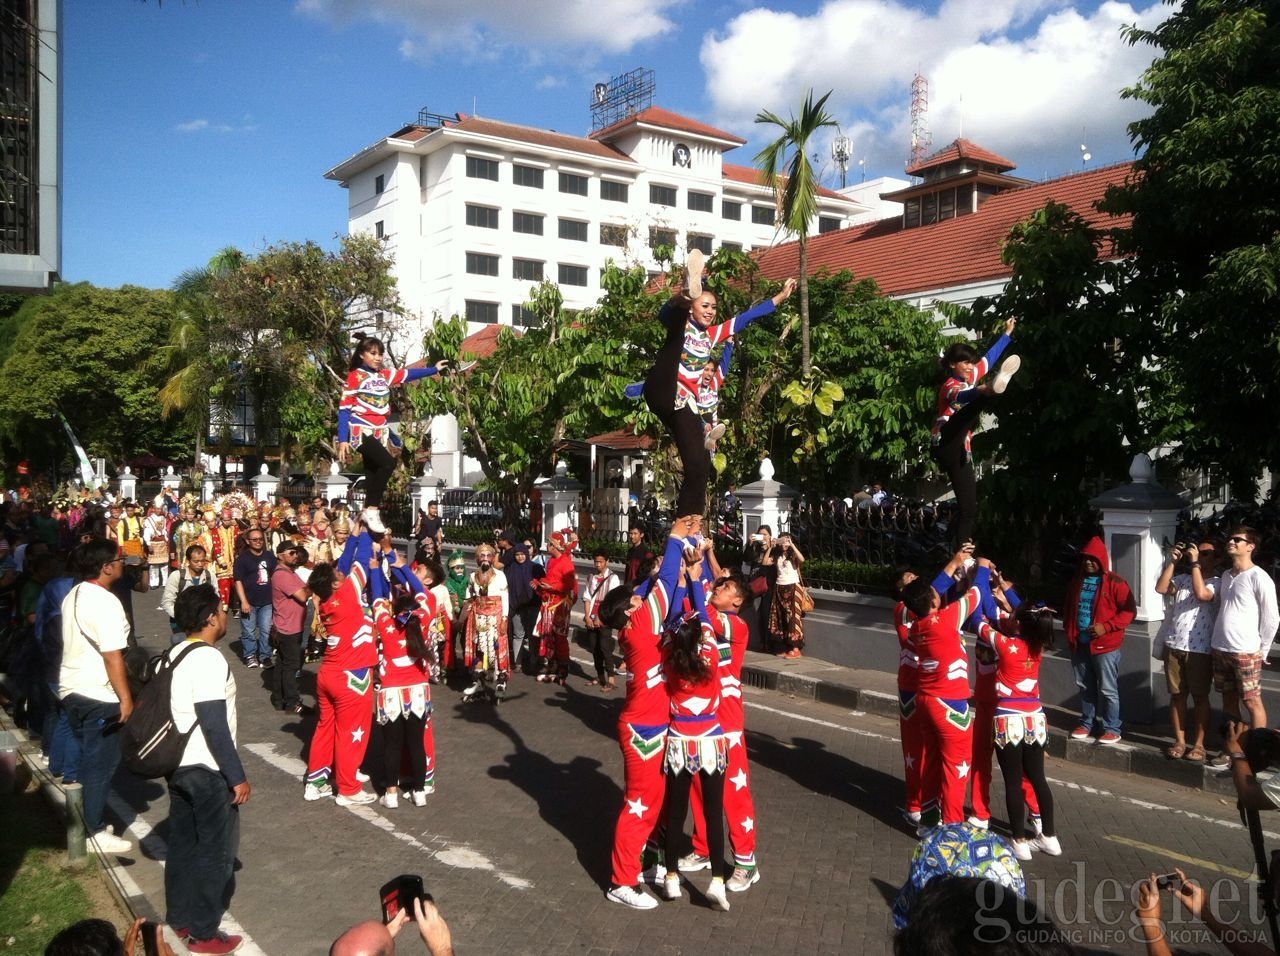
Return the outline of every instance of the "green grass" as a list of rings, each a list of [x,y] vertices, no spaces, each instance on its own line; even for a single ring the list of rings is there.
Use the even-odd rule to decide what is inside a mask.
[[[51,937],[65,926],[93,915],[120,924],[114,905],[109,912],[96,911],[86,887],[102,880],[92,859],[74,868],[67,865],[64,829],[61,816],[29,781],[29,776],[20,767],[16,792],[0,796],[0,853],[0,951],[7,956],[40,956]],[[103,889],[93,895],[100,900],[97,909],[102,910]]]

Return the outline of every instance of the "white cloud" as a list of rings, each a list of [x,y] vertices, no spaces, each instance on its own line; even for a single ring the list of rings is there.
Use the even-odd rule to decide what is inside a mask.
[[[551,75],[545,75],[537,81],[535,85],[537,90],[545,90],[561,88],[566,85],[566,80],[562,77]]]
[[[900,173],[910,142],[910,83],[917,69],[929,80],[928,125],[937,148],[962,135],[1013,159],[1028,178],[1059,174],[1080,166],[1079,144],[1088,143],[1097,164],[1132,157],[1124,125],[1145,111],[1141,103],[1121,100],[1119,90],[1133,83],[1155,54],[1150,47],[1130,47],[1119,34],[1124,24],[1155,25],[1168,15],[1168,8],[1154,0],[1145,8],[1108,0],[1091,9],[1059,0],[946,0],[934,14],[895,0],[829,0],[809,16],[757,7],[734,18],[719,32],[705,36],[700,54],[718,123],[762,141],[763,128],[753,128],[754,115],[764,107],[787,116],[798,109],[805,90],[834,91],[827,108],[854,140],[855,159],[867,156],[868,175]],[[829,135],[819,146],[824,156],[829,150]]]
[[[206,130],[218,133],[236,133],[251,132],[258,129],[258,125],[253,122],[250,115],[246,114],[242,123],[238,125],[224,122],[214,123],[207,119],[201,118],[182,123],[175,126],[175,130],[182,132],[197,132]]]
[[[675,26],[666,13],[681,0],[433,0],[297,0],[296,10],[341,25],[368,18],[406,31],[400,51],[407,56],[427,58],[447,51],[490,55],[499,47],[521,48],[531,51],[548,48],[613,53],[625,53],[641,42],[671,32]]]
[[[208,128],[210,124],[207,119],[200,118],[178,124],[175,129],[181,132],[193,132],[202,130]]]

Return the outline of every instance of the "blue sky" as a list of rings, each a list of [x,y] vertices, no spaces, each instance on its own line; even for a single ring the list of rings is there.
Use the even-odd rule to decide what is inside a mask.
[[[1156,24],[1169,10],[1159,4],[1041,0],[946,0],[927,4],[885,0],[830,0],[824,3],[694,3],[689,0],[293,0],[64,0],[64,279],[111,286],[129,283],[162,288],[228,244],[252,253],[276,241],[313,239],[330,248],[346,226],[346,195],[322,172],[429,109],[438,113],[469,112],[574,133],[588,132],[591,83],[644,65],[657,71],[657,103],[752,139],[728,158],[748,165],[761,141],[751,120],[762,107],[785,113],[797,108],[807,87],[834,92],[828,104],[869,176],[899,175],[907,152],[909,84],[917,69],[930,79],[929,125],[937,147],[962,134],[1018,162],[1020,174],[1036,180],[1080,169],[1080,143],[1088,144],[1095,165],[1132,158],[1123,128],[1141,109],[1117,95],[1151,59],[1151,51],[1122,43],[1121,23]]]

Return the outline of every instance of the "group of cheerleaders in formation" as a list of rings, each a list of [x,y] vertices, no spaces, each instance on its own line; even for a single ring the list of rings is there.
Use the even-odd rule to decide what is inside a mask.
[[[712,870],[705,898],[718,909],[729,909],[727,891],[744,892],[761,878],[755,856],[756,830],[746,755],[741,677],[749,630],[738,612],[751,593],[740,576],[722,571],[701,528],[710,476],[709,452],[723,430],[711,415],[725,370],[722,348],[753,321],[772,312],[795,290],[790,278],[777,295],[718,325],[716,296],[702,287],[703,256],[695,250],[688,258],[684,287],[665,304],[658,316],[667,333],[645,381],[627,392],[642,397],[673,437],[683,473],[665,552],[631,581],[610,590],[595,607],[599,624],[617,629],[626,672],[626,697],[617,727],[624,766],[624,801],[616,824],[608,899],[641,910],[660,905],[642,886],[653,881],[667,900],[682,897],[681,871]],[[1016,855],[1029,860],[1032,846],[1056,855],[1052,799],[1044,779],[1045,718],[1037,694],[1041,651],[1052,640],[1052,611],[1020,607],[1015,593],[985,557],[974,561],[967,542],[932,583],[907,572],[898,580],[902,600],[894,614],[903,648],[899,673],[908,816],[921,828],[964,821],[966,778],[974,777],[972,824],[986,825],[992,748],[1004,775]],[[430,679],[435,647],[453,648],[445,635],[452,578],[444,585],[428,570],[411,571],[393,551],[376,509],[396,460],[386,447],[397,440],[385,423],[391,388],[445,369],[384,370],[382,343],[366,338],[357,347],[340,410],[339,457],[357,447],[365,460],[368,496],[363,525],[340,560],[311,574],[330,644],[317,682],[321,717],[312,744],[305,791],[309,800],[336,793],[339,803],[372,803],[356,776],[370,727],[375,666],[381,675],[375,708],[386,738],[382,789],[393,798],[402,777],[418,803],[432,784]],[[933,454],[951,480],[957,496],[956,535],[968,542],[977,506],[968,433],[1020,365],[1011,355],[987,383],[1013,331],[1013,320],[983,358],[961,343],[941,357],[947,376],[939,395]],[[509,671],[507,642],[494,623],[509,612],[486,586],[493,581],[494,549],[482,546],[465,595],[476,613],[468,619],[467,662],[480,678],[466,693],[478,694],[488,678],[500,695]],[[552,580],[537,623],[549,669],[541,677],[563,682],[568,660],[568,616],[577,594],[570,532],[558,532],[548,544],[554,561],[566,565],[562,586]],[[978,635],[978,701],[971,711],[964,627]],[[680,855],[689,803],[694,807],[693,851]],[[726,860],[723,823],[727,821],[734,862]],[[1026,806],[1032,812],[1035,840],[1026,840]],[[404,592],[392,600],[389,582],[395,579]]]

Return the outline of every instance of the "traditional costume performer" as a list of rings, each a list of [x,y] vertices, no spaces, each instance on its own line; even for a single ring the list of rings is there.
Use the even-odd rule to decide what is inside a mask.
[[[571,553],[578,539],[571,529],[563,529],[552,534],[548,542],[548,550],[552,556],[547,565],[545,575],[534,583],[542,603],[535,632],[541,643],[540,652],[544,662],[542,673],[537,676],[539,681],[565,684],[568,675],[569,652],[568,630],[571,610],[578,598],[577,576]]]
[[[232,596],[234,559],[236,542],[239,536],[239,530],[234,521],[231,509],[227,507],[222,509],[220,517],[211,507],[204,512],[205,528],[198,540],[205,548],[217,580],[217,587],[224,606],[230,606]]]
[[[472,573],[466,594],[464,663],[474,677],[474,683],[463,691],[463,700],[472,700],[478,696],[489,695],[497,702],[503,698],[510,671],[507,623],[509,613],[507,583],[504,572],[494,567],[495,552],[490,545],[480,545],[476,550],[477,570]]]

